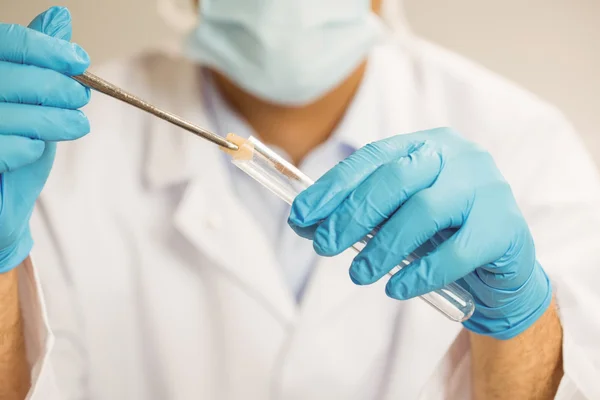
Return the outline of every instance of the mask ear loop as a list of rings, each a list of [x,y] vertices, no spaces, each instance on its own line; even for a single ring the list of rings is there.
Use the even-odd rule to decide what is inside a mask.
[[[198,21],[197,15],[190,10],[180,6],[176,5],[174,0],[156,0],[156,4],[158,13],[170,27],[180,34],[186,33],[193,29],[197,25]]]

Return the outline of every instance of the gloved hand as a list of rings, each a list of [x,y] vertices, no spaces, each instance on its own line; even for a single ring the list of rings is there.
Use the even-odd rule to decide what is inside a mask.
[[[69,42],[71,35],[71,19],[67,8],[53,7],[35,18],[28,27],[10,24],[0,24],[0,274],[18,266],[28,255],[33,245],[28,226],[34,204],[46,181],[54,159],[57,141],[76,139],[89,132],[89,123],[84,114],[77,109],[89,102],[90,90],[67,76],[81,74],[89,66],[89,57],[83,49]]]
[[[332,169],[295,199],[289,219],[290,226],[303,236],[313,236],[315,251],[324,257],[339,254],[380,225],[379,231],[356,257],[350,268],[351,279],[358,285],[372,284],[381,278],[408,255],[424,244],[437,232],[453,228],[455,233],[434,250],[395,274],[387,283],[386,292],[391,297],[404,300],[430,292],[456,281],[473,294],[476,304],[475,314],[463,324],[468,330],[502,339],[508,339],[522,332],[541,316],[550,304],[552,293],[548,278],[537,261],[532,237],[510,189],[489,154],[449,129],[443,128],[397,136],[365,146]]]

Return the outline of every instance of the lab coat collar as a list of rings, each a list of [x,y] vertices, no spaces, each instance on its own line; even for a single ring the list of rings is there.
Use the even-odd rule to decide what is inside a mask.
[[[175,225],[202,253],[206,254],[246,288],[267,297],[265,302],[272,304],[284,319],[291,319],[298,310],[295,299],[283,279],[272,250],[261,233],[260,226],[246,214],[246,209],[232,190],[227,169],[232,167],[216,146],[159,119],[149,118],[148,123],[148,148],[144,173],[150,190],[163,189],[179,183],[188,183],[186,193],[175,216]],[[164,73],[164,68],[152,64],[150,73],[157,69],[157,75],[152,84],[160,83],[165,89],[154,99],[157,104],[191,122],[222,134],[222,130],[235,129],[229,126],[215,126],[213,121],[220,118],[208,118],[206,113],[227,112],[227,107],[222,102],[205,73],[196,65],[188,63],[176,66],[177,72]],[[331,137],[352,150],[388,135],[387,121],[381,116],[386,114],[379,95],[378,63],[377,59],[369,61],[364,78],[346,114]],[[333,271],[320,260],[303,298],[303,314],[326,314],[356,292],[347,277],[347,269]],[[252,267],[246,264],[260,259],[265,264]],[[165,81],[165,74],[174,78]],[[224,118],[235,122],[236,118]]]
[[[237,198],[231,187],[228,158],[216,146],[180,129],[155,118],[148,120],[147,154],[144,175],[149,190],[167,189],[177,184],[186,184],[185,193],[174,215],[174,225],[202,255],[212,261],[231,281],[249,293],[277,318],[287,323],[296,315],[296,303],[284,282],[272,252],[259,227]],[[191,63],[189,72],[194,74],[181,79],[189,84],[184,88],[179,87],[177,92],[161,96],[173,100],[164,108],[191,122],[214,131],[210,119],[206,117],[200,84],[200,69]]]

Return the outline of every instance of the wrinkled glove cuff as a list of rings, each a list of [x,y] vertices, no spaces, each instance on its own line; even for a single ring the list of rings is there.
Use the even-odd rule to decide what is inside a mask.
[[[21,238],[17,241],[15,245],[9,248],[0,250],[0,273],[4,273],[13,269],[22,263],[30,253],[33,246],[33,241],[29,229],[27,229],[23,234]]]
[[[540,265],[536,261],[536,265],[527,281],[519,288],[512,292],[514,297],[508,302],[499,307],[490,307],[484,305],[476,299],[476,308],[472,317],[463,323],[466,329],[478,334],[489,336],[502,340],[508,340],[522,333],[541,317],[550,305],[552,298],[552,287],[549,279]],[[498,290],[504,297],[508,292]]]

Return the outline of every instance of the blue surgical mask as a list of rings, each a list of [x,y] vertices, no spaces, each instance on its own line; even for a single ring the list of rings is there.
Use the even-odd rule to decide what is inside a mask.
[[[371,10],[370,0],[201,0],[200,11],[200,22],[186,42],[186,52],[188,56],[220,72],[246,91],[264,100],[285,105],[301,105],[311,103],[338,85],[360,65],[383,32],[383,24]]]

